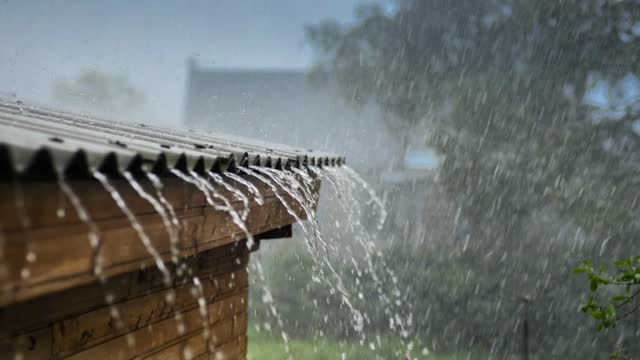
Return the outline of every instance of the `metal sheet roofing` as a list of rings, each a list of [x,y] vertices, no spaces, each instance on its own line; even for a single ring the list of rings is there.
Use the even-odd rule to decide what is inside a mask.
[[[170,177],[170,169],[175,168],[185,172],[192,171],[203,173],[209,170],[217,172],[236,171],[237,166],[255,165],[275,168],[300,167],[308,164],[319,166],[334,166],[344,164],[345,158],[332,154],[298,149],[287,146],[213,133],[204,133],[163,128],[141,124],[129,124],[102,119],[80,114],[64,112],[14,101],[0,100],[0,180],[7,181],[14,179],[33,180],[50,179],[62,171],[70,178],[91,177],[92,170],[98,170],[111,176],[118,176],[125,170],[137,173],[146,170]]]

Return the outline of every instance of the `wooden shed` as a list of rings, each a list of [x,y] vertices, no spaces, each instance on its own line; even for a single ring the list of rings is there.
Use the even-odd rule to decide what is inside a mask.
[[[226,136],[163,129],[141,124],[119,123],[0,100],[0,297],[0,359],[244,359],[246,355],[249,273],[247,267],[251,251],[257,250],[262,239],[290,237],[295,218],[307,218],[300,203],[274,182],[260,181],[251,171],[264,175],[294,168],[302,169],[286,172],[299,177],[309,174],[313,180],[307,178],[310,206],[315,209],[320,182],[306,166],[338,166],[345,160],[336,156]]]

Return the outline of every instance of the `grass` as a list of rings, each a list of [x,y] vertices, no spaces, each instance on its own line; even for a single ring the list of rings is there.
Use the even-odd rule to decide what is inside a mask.
[[[310,340],[289,339],[290,358],[300,360],[330,360],[339,359],[362,360],[389,359],[397,359],[401,360],[406,358],[398,350],[403,348],[398,341],[383,341],[381,347],[373,350],[368,347],[352,343],[342,344],[336,341],[326,340],[321,340],[315,343]],[[249,331],[248,346],[248,360],[282,360],[288,358],[282,339],[254,331]],[[445,354],[422,354],[422,349],[414,349],[411,359],[442,360],[472,360],[478,358],[469,353]]]

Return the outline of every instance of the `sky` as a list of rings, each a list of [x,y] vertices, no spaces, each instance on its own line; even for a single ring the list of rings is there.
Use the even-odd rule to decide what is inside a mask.
[[[183,116],[183,104],[187,58],[195,58],[201,65],[228,68],[305,68],[311,64],[311,53],[304,41],[304,25],[330,18],[346,23],[352,19],[354,7],[362,0],[190,0],[186,1],[150,0],[83,0],[0,0],[0,95],[15,94],[19,98],[47,104],[51,102],[51,83],[59,79],[71,80],[84,71],[92,69],[107,73],[122,74],[145,93],[144,116],[161,123],[179,123]]]

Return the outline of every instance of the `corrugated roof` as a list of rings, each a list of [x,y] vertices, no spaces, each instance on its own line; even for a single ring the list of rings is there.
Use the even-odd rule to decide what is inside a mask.
[[[64,171],[68,178],[91,178],[91,170],[98,170],[111,176],[119,176],[125,169],[134,173],[148,170],[160,175],[170,176],[169,169],[176,168],[186,172],[191,170],[202,173],[208,170],[219,172],[236,170],[236,166],[256,165],[283,169],[292,166],[299,167],[309,164],[320,166],[333,166],[343,164],[346,159],[333,154],[298,149],[287,146],[213,133],[200,133],[163,128],[141,124],[129,124],[96,118],[85,115],[59,111],[13,101],[0,100],[0,180],[5,181],[14,179],[33,180],[53,179],[58,171]]]

